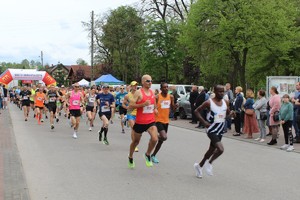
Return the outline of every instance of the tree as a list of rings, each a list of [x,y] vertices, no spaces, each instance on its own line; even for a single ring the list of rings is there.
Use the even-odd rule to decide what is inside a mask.
[[[299,30],[295,26],[295,21],[297,14],[297,7],[295,1],[281,0],[255,0],[251,1],[245,0],[218,0],[214,1],[206,0],[200,0],[193,4],[185,27],[182,39],[188,47],[189,53],[201,67],[201,74],[212,83],[216,81],[220,83],[230,80],[235,85],[240,84],[246,89],[246,77],[249,80],[253,78],[254,69],[261,65],[264,59],[271,53],[283,60],[290,60],[289,53],[295,46],[296,37],[299,38]],[[254,67],[253,63],[260,64]],[[296,48],[299,44],[299,39],[296,45]]]
[[[87,66],[88,64],[84,59],[80,58],[78,58],[76,62],[77,64],[78,65]]]

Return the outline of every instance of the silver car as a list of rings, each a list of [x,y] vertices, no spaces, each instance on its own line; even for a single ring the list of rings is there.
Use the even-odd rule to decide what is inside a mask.
[[[189,100],[190,96],[189,92],[188,94],[185,94],[187,95],[181,97],[178,101],[179,107],[179,116],[181,119],[192,118],[191,108]]]

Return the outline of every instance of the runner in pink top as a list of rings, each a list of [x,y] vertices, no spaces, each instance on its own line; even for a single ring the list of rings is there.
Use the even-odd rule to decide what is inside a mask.
[[[76,139],[77,139],[77,135],[80,121],[81,113],[80,109],[80,105],[81,103],[84,104],[84,99],[82,94],[79,90],[79,84],[77,83],[73,84],[74,90],[66,94],[66,97],[69,101],[69,109],[71,117],[70,118],[71,122],[71,126],[74,127],[73,138]]]
[[[130,168],[134,168],[135,164],[133,160],[133,155],[135,148],[139,143],[143,132],[147,131],[150,135],[151,139],[150,139],[147,151],[144,155],[147,167],[152,167],[153,165],[150,156],[157,142],[158,138],[157,129],[155,125],[155,116],[158,112],[156,108],[156,103],[155,99],[154,92],[150,89],[152,82],[151,76],[145,74],[142,78],[142,88],[134,93],[133,99],[134,100],[130,101],[129,108],[132,109],[137,108],[136,121],[133,127],[132,132],[132,142],[130,146],[129,158],[128,167]]]

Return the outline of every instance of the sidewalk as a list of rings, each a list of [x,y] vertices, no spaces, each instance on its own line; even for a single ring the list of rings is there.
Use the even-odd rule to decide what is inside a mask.
[[[270,146],[266,144],[271,140],[271,137],[270,136],[266,137],[266,138],[265,142],[261,143],[256,141],[253,139],[244,139],[245,135],[237,136],[233,136],[234,132],[235,134],[234,128],[234,124],[232,124],[232,130],[228,130],[228,132],[224,134],[224,137],[232,139],[239,140],[242,142],[246,142],[251,143],[258,145],[261,145],[268,146],[271,148],[275,148],[279,149],[284,143],[284,136],[283,132],[282,127],[280,127],[279,136],[277,145],[274,145]],[[188,123],[192,120],[188,119],[179,119],[177,120],[170,120],[170,125],[174,126],[188,129],[201,132],[204,134],[205,134],[205,129],[194,128],[198,125],[196,124],[194,124]],[[295,149],[294,152],[300,153],[300,143],[294,143],[293,145]],[[253,134],[253,138],[256,138],[260,135],[258,134]]]
[[[30,200],[24,176],[23,169],[18,150],[16,143],[15,137],[12,126],[12,121],[10,115],[9,110],[1,110],[0,119],[0,200]]]

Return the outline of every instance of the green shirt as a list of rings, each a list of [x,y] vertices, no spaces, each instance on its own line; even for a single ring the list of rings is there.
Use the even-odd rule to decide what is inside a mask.
[[[285,122],[290,120],[291,122],[293,119],[293,106],[291,102],[287,102],[289,103],[283,103],[280,109],[280,120],[286,121]]]

